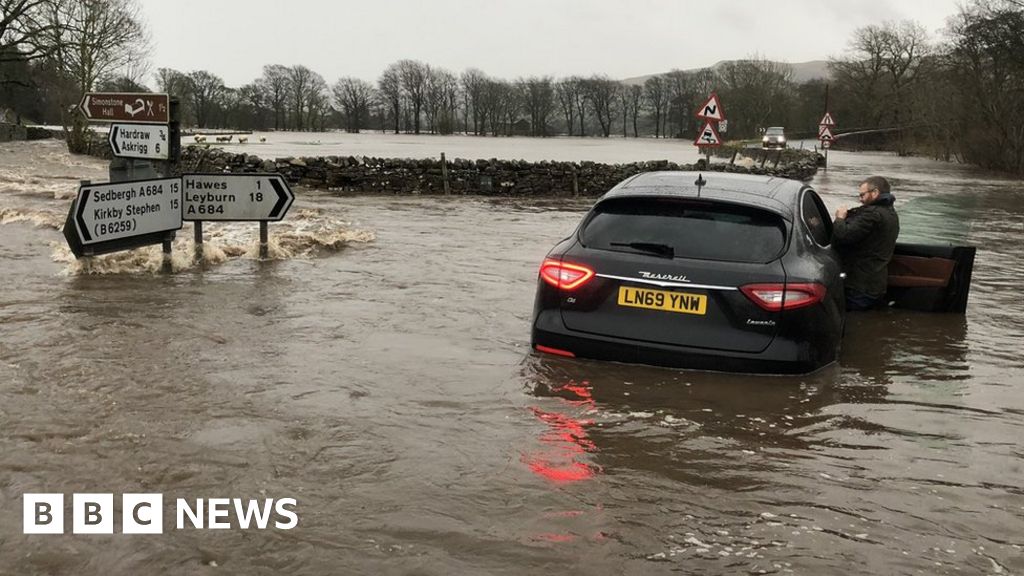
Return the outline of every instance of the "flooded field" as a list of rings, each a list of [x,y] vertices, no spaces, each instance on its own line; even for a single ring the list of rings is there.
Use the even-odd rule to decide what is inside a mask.
[[[161,275],[156,250],[110,257],[86,267],[72,261],[58,230],[79,179],[104,179],[106,163],[67,155],[57,142],[0,145],[0,567],[0,574],[831,574],[1024,574],[1024,297],[1024,184],[954,165],[876,154],[830,154],[831,167],[812,182],[832,208],[853,204],[859,179],[874,172],[892,177],[906,240],[971,244],[979,247],[967,316],[890,311],[850,316],[841,362],[811,376],[782,378],[692,372],[536,356],[529,349],[529,324],[538,265],[550,246],[570,232],[592,200],[502,200],[472,197],[341,197],[303,189],[285,222],[271,225],[272,260],[255,259],[256,225],[207,225],[209,264],[190,263],[190,228],[180,232],[174,273]],[[159,536],[22,535],[23,492],[163,492],[167,530]],[[294,530],[175,530],[173,498],[296,498],[299,524]]]
[[[554,160],[559,161],[589,161],[605,163],[621,163],[652,160],[668,160],[679,163],[694,163],[700,157],[690,141],[670,139],[579,138],[484,137],[452,135],[446,136],[423,134],[418,135],[371,132],[352,134],[341,132],[318,133],[300,132],[259,132],[241,136],[248,140],[242,144],[236,134],[230,142],[217,143],[214,136],[207,136],[207,143],[235,153],[254,154],[264,158],[319,156],[366,156],[390,158],[437,158],[444,152],[447,158],[484,159],[496,158],[532,161]],[[194,138],[184,137],[183,144],[194,143]]]

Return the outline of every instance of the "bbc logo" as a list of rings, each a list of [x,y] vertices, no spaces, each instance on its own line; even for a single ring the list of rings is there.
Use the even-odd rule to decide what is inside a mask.
[[[98,493],[74,493],[72,497],[72,534],[114,534],[114,495]],[[63,534],[65,526],[64,519],[64,495],[59,493],[25,493],[23,497],[23,534]],[[161,534],[163,530],[163,494],[122,494],[121,534]]]

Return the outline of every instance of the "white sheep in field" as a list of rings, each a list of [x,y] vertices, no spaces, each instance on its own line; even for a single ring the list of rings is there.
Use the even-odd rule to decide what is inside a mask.
[[[193,140],[197,143],[202,143],[206,142],[206,137],[201,135],[195,135]]]
[[[242,144],[247,143],[248,139],[248,137],[245,137],[239,136],[238,141],[239,144]]]

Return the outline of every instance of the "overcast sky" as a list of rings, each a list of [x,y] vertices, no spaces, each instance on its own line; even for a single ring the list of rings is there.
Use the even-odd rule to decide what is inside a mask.
[[[307,65],[332,84],[340,77],[353,76],[374,82],[387,65],[403,58],[415,59],[456,72],[475,66],[492,76],[510,79],[531,75],[605,74],[618,79],[710,65],[720,60],[757,56],[795,63],[841,55],[846,50],[852,31],[859,27],[888,20],[913,19],[935,35],[944,27],[946,18],[956,12],[958,0],[786,0],[756,1],[634,0],[287,0],[139,0],[153,40],[152,71],[164,66],[184,71],[205,69],[222,77],[228,86],[238,87],[259,77],[264,64]]]

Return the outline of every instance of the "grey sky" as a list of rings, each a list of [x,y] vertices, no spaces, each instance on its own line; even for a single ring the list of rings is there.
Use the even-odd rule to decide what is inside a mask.
[[[935,35],[957,9],[957,0],[774,0],[770,1],[620,0],[357,0],[327,1],[295,0],[139,0],[153,39],[152,68],[169,67],[184,71],[206,69],[222,77],[229,86],[240,86],[260,76],[263,64],[307,65],[331,83],[346,75],[373,81],[389,63],[408,57],[457,72],[474,66],[493,76],[510,79],[530,75],[606,74],[622,78],[709,65],[721,60],[756,55],[793,63],[842,55],[855,28],[887,20],[914,19]]]

